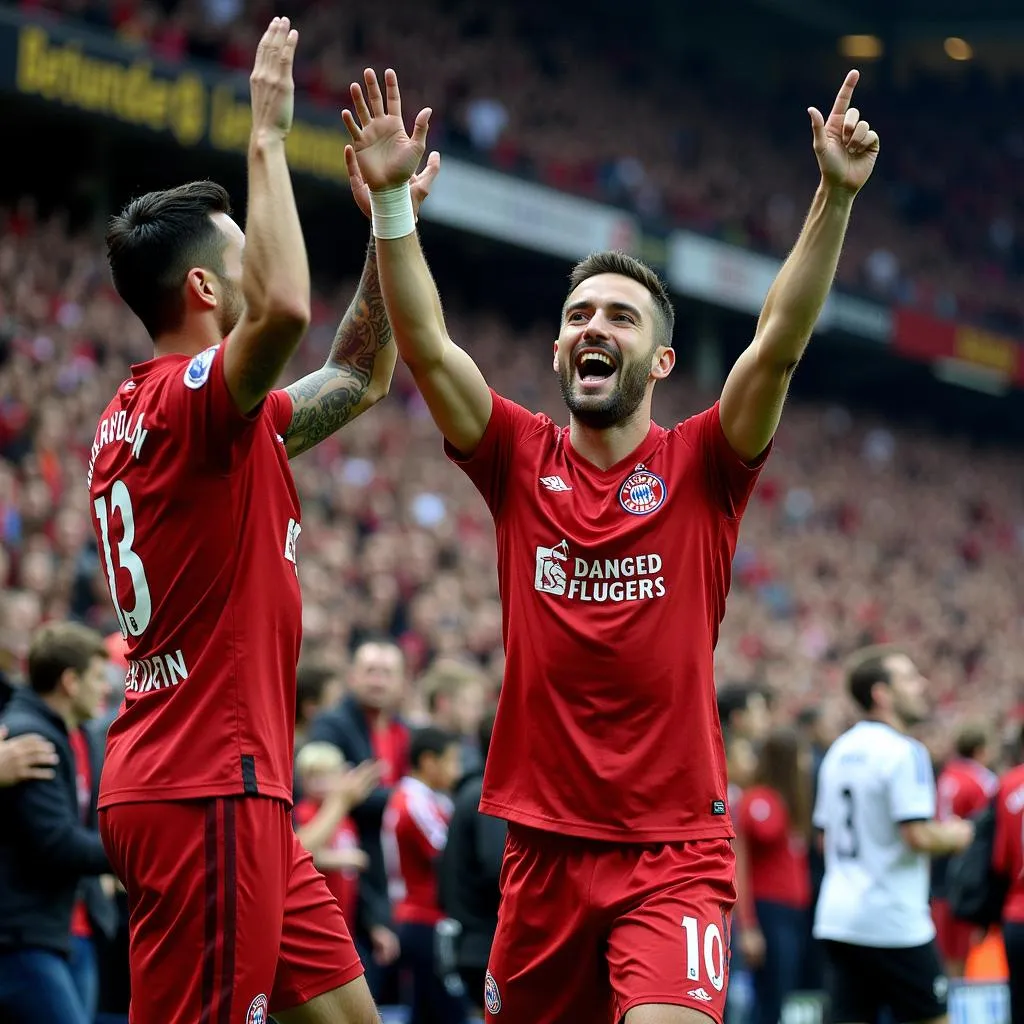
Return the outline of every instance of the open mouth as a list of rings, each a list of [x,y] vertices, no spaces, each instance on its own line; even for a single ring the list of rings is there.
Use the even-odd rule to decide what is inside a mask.
[[[614,375],[618,368],[616,360],[610,355],[602,350],[588,349],[578,353],[575,360],[575,365],[578,378],[583,384],[596,384],[606,380]]]

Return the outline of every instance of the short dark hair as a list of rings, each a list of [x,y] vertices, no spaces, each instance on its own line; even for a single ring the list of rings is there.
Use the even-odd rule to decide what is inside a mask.
[[[197,181],[163,191],[151,192],[134,199],[117,215],[109,219],[106,237],[108,258],[115,287],[121,297],[138,317],[152,337],[180,326],[185,313],[182,290],[189,269],[200,266],[222,276],[225,239],[210,218],[213,213],[231,213],[230,197],[223,187],[211,181]]]
[[[109,658],[102,634],[81,624],[70,622],[58,622],[44,625],[32,636],[28,656],[28,677],[31,690],[42,695],[52,693],[57,687],[64,672],[70,669],[84,674],[94,657]]]
[[[746,710],[752,697],[757,696],[763,697],[766,703],[770,703],[770,695],[764,687],[751,683],[728,683],[717,692],[717,704],[720,723],[724,726],[728,725],[734,714]]]
[[[415,769],[420,769],[424,755],[431,754],[442,756],[450,747],[459,743],[459,738],[444,730],[431,726],[414,729],[410,736],[409,759],[411,766]]]
[[[958,730],[955,741],[955,746],[958,756],[967,759],[976,757],[988,744],[990,740],[989,730],[980,722],[971,722],[965,724]]]
[[[296,676],[296,724],[301,721],[304,705],[309,702],[318,704],[322,699],[327,683],[338,675],[334,669],[325,664],[313,662],[304,662],[299,664]]]
[[[847,688],[852,698],[863,711],[870,711],[874,708],[873,689],[876,684],[881,683],[888,685],[891,681],[891,674],[887,663],[890,657],[904,652],[894,646],[876,645],[857,652],[849,659],[847,670]]]
[[[646,264],[624,252],[615,249],[591,254],[576,264],[570,275],[570,293],[589,278],[603,274],[615,274],[632,279],[646,288],[652,297],[656,313],[656,321],[654,335],[656,344],[660,346],[671,346],[674,330],[675,312],[666,286],[657,273]]]

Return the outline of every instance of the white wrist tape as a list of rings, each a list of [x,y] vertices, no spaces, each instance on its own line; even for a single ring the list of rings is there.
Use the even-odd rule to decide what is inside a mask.
[[[379,239],[397,239],[415,232],[416,224],[411,197],[411,189],[408,182],[400,186],[378,191],[371,191],[370,196],[373,235]]]

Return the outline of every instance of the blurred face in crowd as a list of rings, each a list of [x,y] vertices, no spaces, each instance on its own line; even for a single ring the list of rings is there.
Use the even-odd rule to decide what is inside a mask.
[[[462,774],[462,764],[461,749],[458,743],[451,743],[441,755],[430,753],[424,754],[420,762],[420,773],[425,783],[432,789],[439,792],[450,792],[455,786]]]
[[[762,741],[767,735],[772,726],[770,709],[766,697],[761,692],[752,692],[749,696],[745,707],[732,715],[732,727],[740,733],[752,743],[756,744]]]
[[[67,670],[64,681],[74,718],[80,723],[91,720],[103,710],[110,693],[110,680],[108,672],[108,659],[98,655],[93,655],[84,673]]]
[[[466,680],[452,694],[441,699],[438,704],[437,711],[438,725],[464,736],[476,736],[485,711],[485,690],[482,682],[477,680]]]
[[[885,660],[885,667],[889,673],[890,681],[888,685],[880,684],[874,689],[877,694],[876,701],[879,705],[897,718],[904,726],[909,728],[922,722],[928,717],[930,709],[926,694],[927,682],[910,657],[904,654],[892,654]]]
[[[597,429],[609,428],[627,421],[640,407],[654,381],[667,376],[674,364],[674,351],[656,343],[656,312],[653,297],[642,284],[622,275],[607,273],[588,278],[570,293],[564,308],[560,335],[555,344],[554,367],[559,376],[562,395],[572,416],[585,426]]]
[[[363,707],[389,712],[396,711],[403,699],[405,686],[405,669],[404,656],[398,647],[392,644],[366,643],[357,649],[354,656],[349,681],[351,691]]]
[[[241,284],[242,276],[242,262],[245,240],[244,233],[238,225],[229,215],[222,213],[213,213],[211,218],[226,241],[222,254],[222,265],[223,273],[216,274],[217,288],[217,316],[218,326],[222,336],[226,337],[238,322],[244,309],[244,297]]]
[[[757,767],[757,758],[752,744],[745,736],[733,735],[727,740],[727,767],[729,782],[744,788],[752,783]]]

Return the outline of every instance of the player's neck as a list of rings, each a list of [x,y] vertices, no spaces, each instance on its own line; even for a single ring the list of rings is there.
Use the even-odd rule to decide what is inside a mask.
[[[212,316],[205,315],[186,318],[181,328],[163,333],[154,340],[154,355],[158,357],[174,354],[193,356],[219,343],[223,340],[215,320]]]
[[[626,458],[642,444],[650,430],[651,419],[649,406],[645,402],[629,420],[608,428],[592,428],[581,423],[574,417],[570,416],[569,436],[573,450],[581,457],[601,470],[606,470]]]
[[[896,715],[880,710],[876,710],[865,715],[865,720],[884,724],[905,735],[908,730],[906,724]]]

